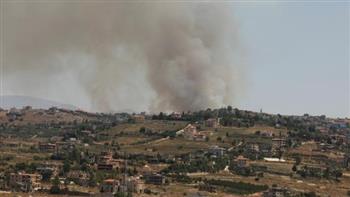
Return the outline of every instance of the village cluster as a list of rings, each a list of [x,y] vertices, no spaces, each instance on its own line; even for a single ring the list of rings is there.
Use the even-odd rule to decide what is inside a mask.
[[[57,195],[80,196],[245,196],[279,197],[288,196],[350,196],[350,120],[307,115],[297,116],[274,115],[261,112],[254,112],[235,109],[230,106],[218,109],[209,109],[193,112],[148,114],[144,113],[136,114],[120,113],[114,114],[90,113],[79,110],[70,110],[54,108],[46,109],[33,109],[29,106],[22,109],[0,110],[0,196],[27,195],[38,196]]]

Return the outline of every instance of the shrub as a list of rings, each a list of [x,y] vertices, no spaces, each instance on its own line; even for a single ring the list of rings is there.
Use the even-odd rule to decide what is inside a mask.
[[[268,189],[268,186],[266,185],[257,185],[248,183],[240,182],[235,182],[220,180],[210,180],[206,182],[211,185],[215,185],[221,187],[223,187],[226,192],[228,192],[238,194],[250,194],[263,191]]]

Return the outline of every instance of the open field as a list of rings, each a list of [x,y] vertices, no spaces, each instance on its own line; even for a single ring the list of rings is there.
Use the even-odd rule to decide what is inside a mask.
[[[174,131],[179,130],[186,126],[187,122],[181,121],[161,121],[163,120],[153,121],[147,120],[141,123],[131,123],[133,124],[128,123],[124,123],[112,128],[108,131],[108,134],[112,135],[119,134],[122,132],[130,134],[134,134],[138,132],[143,127],[151,130],[154,132],[160,132],[170,130],[168,131],[176,130]]]
[[[286,186],[284,187],[292,188],[298,191],[312,191],[317,193],[318,195],[326,197],[329,196],[346,196],[348,191],[350,190],[350,177],[346,177],[342,178],[340,182],[331,181],[323,179],[303,179],[293,178],[289,176],[276,175],[267,173],[264,173],[264,177],[260,178],[257,182],[254,177],[245,177],[236,175],[229,173],[219,173],[217,174],[212,174],[206,175],[201,178],[212,179],[216,179],[234,181],[240,181],[248,183],[259,184],[266,184],[271,186],[274,184],[281,186]],[[191,176],[197,178],[202,176]]]

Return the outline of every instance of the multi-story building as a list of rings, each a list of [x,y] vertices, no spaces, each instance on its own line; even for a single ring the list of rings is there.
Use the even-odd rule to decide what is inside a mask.
[[[222,157],[224,155],[224,151],[225,149],[216,145],[209,147],[209,150],[208,151],[210,155],[217,157]]]
[[[41,143],[40,141],[39,146],[39,150],[45,152],[52,152],[56,151],[56,144],[48,143]]]
[[[272,141],[272,151],[273,153],[277,153],[279,151],[284,151],[284,150],[286,146],[286,139],[284,138],[273,138]]]
[[[215,118],[211,118],[205,121],[205,126],[208,127],[215,128],[219,127],[219,119]]]
[[[197,134],[198,134],[196,127],[193,125],[190,124],[186,126],[183,130],[183,134],[185,139],[192,140],[193,140],[194,136]]]
[[[236,166],[236,167],[240,168],[244,168],[249,166],[249,159],[244,157],[245,156],[239,155],[235,160],[234,158],[234,162]]]
[[[287,196],[288,192],[289,191],[285,188],[277,187],[273,187],[271,188],[267,191],[263,192],[263,197],[283,197]]]
[[[165,184],[165,180],[166,180],[164,176],[160,174],[149,174],[144,176],[146,184],[162,185]]]
[[[88,173],[78,170],[74,170],[70,171],[67,175],[67,178],[77,184],[83,186],[87,186],[90,178],[90,175]]]
[[[12,190],[26,192],[30,192],[40,188],[40,181],[42,178],[43,177],[39,174],[18,173],[11,173],[10,176],[9,185]]]
[[[108,152],[102,152],[98,158],[97,169],[100,170],[109,170],[118,169],[122,166],[125,161],[120,159],[113,159],[112,153]]]
[[[130,192],[139,193],[143,193],[145,187],[144,186],[144,182],[138,177],[128,177],[126,181],[126,186],[128,191]]]
[[[111,193],[113,194],[119,191],[121,185],[119,180],[113,179],[108,179],[104,180],[102,184],[100,186],[100,192],[103,193]]]

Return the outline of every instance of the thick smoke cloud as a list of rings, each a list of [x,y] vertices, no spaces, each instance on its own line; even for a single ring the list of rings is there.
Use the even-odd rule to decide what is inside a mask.
[[[5,93],[27,95],[48,98],[80,106],[96,111],[143,110],[158,111],[187,111],[230,104],[234,102],[241,85],[242,67],[239,61],[238,43],[232,8],[226,4],[160,3],[113,2],[97,3],[62,3],[55,1],[50,3],[36,2],[28,3],[8,2],[3,4],[2,22],[4,43],[4,74],[3,78]]]

